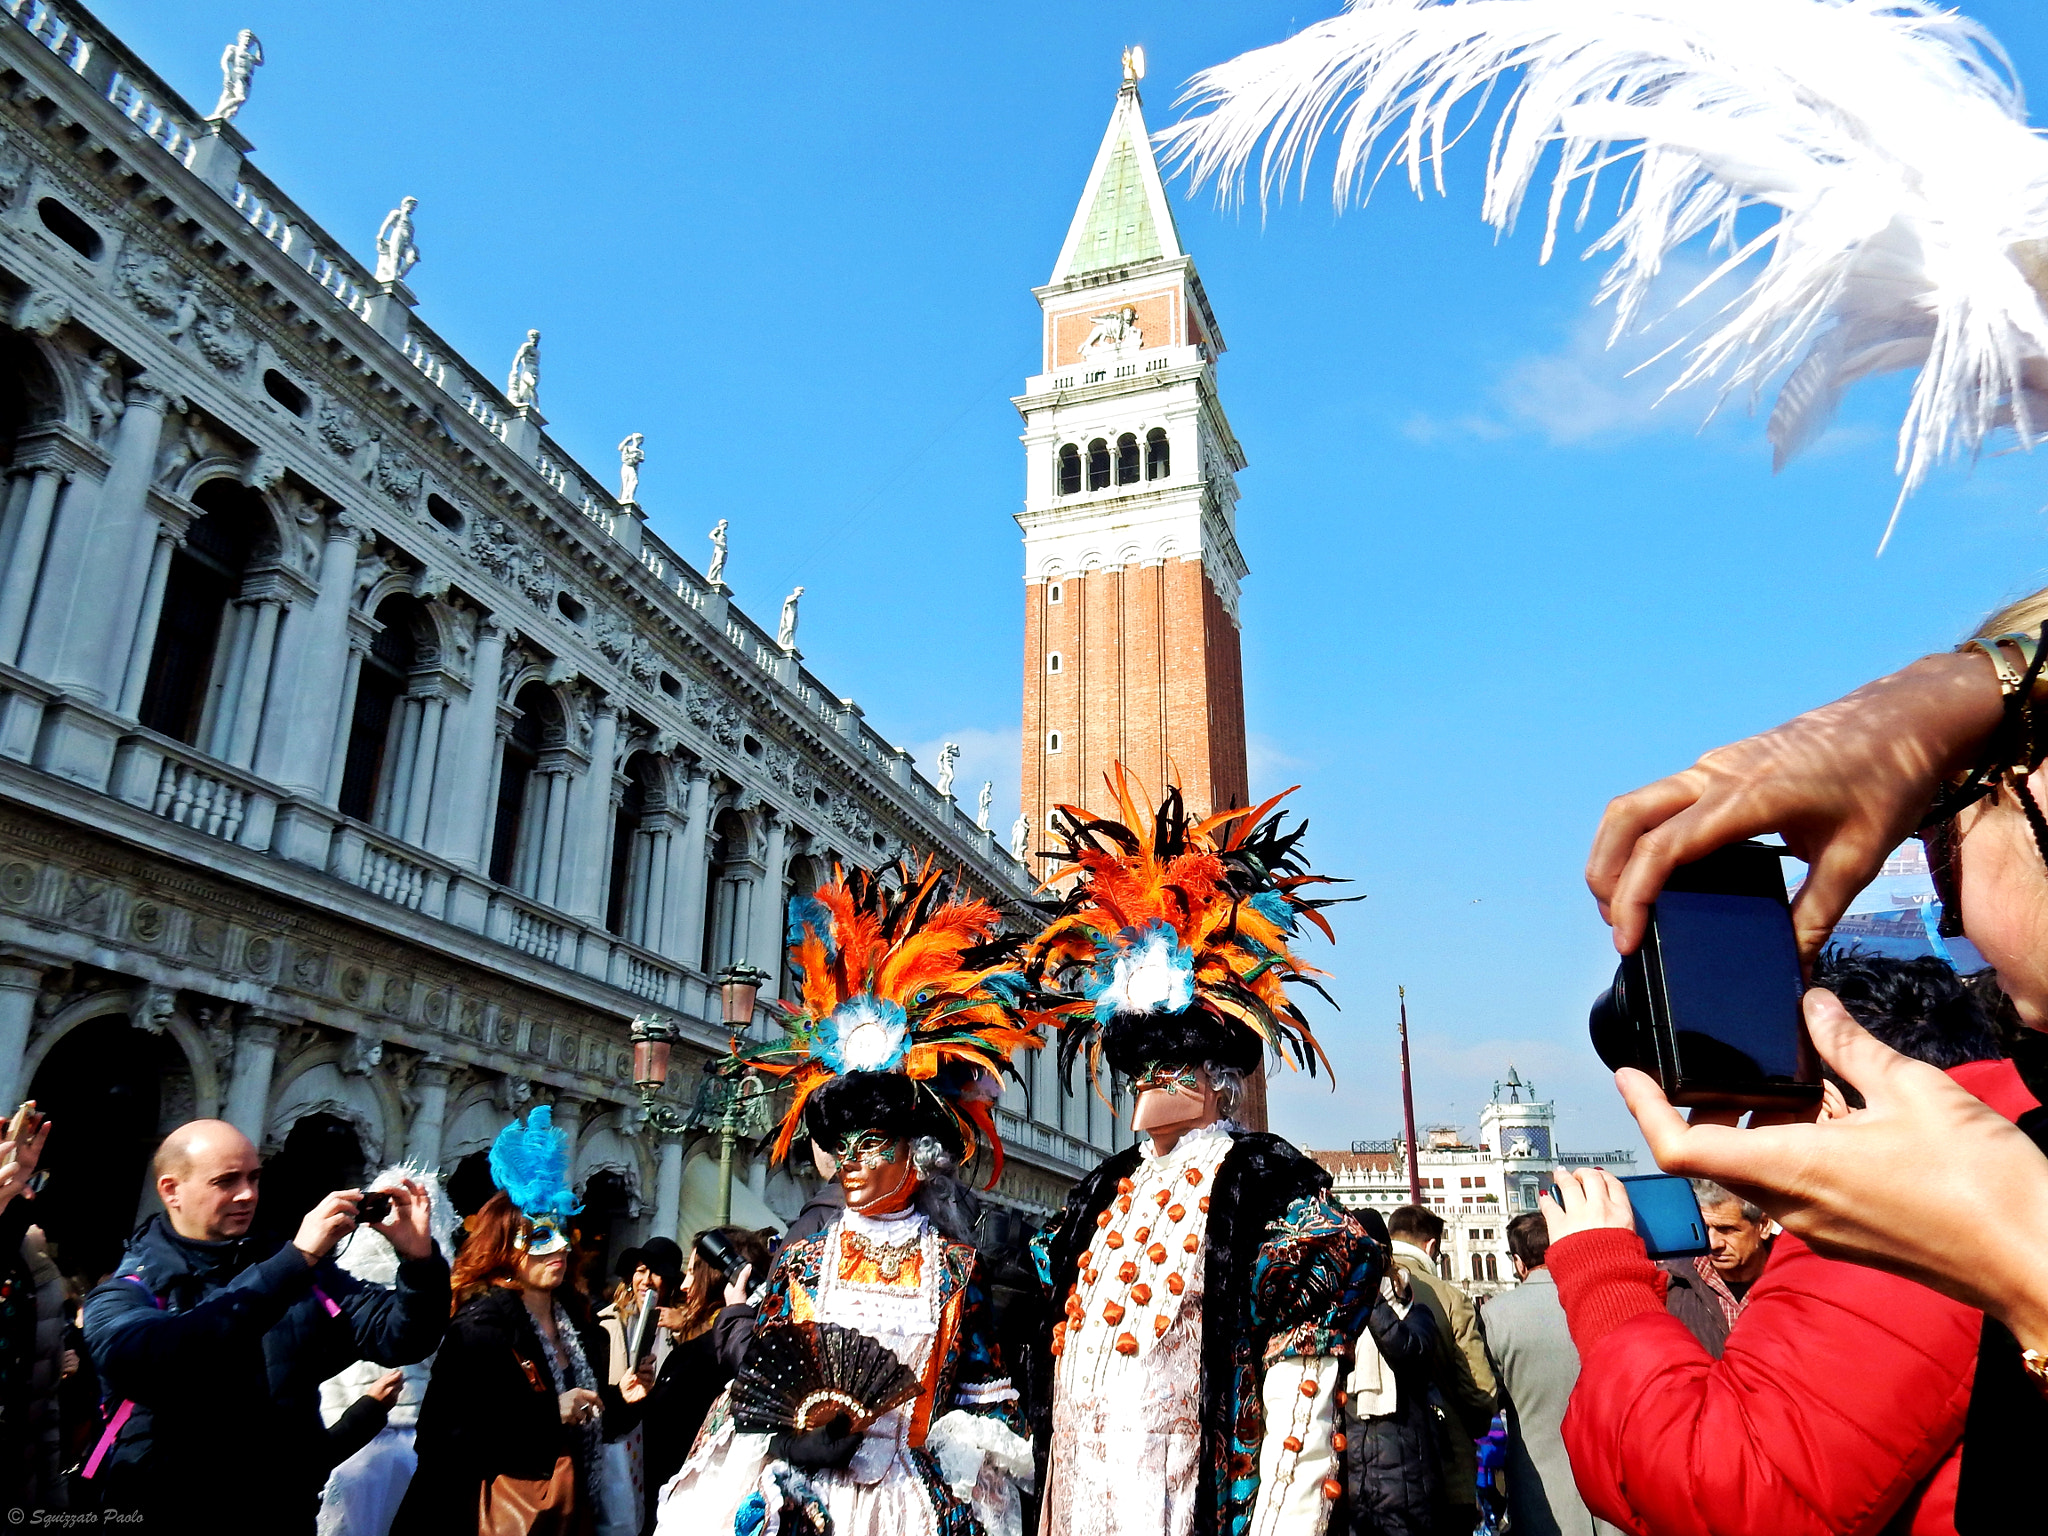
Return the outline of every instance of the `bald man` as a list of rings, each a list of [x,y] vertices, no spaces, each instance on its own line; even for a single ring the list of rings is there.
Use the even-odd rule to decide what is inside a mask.
[[[155,1156],[156,1189],[164,1207],[131,1238],[113,1278],[87,1296],[84,1335],[107,1395],[110,1424],[91,1481],[106,1506],[147,1511],[153,1527],[311,1533],[331,1455],[318,1409],[318,1383],[363,1358],[394,1366],[421,1361],[436,1348],[450,1310],[449,1269],[430,1236],[428,1194],[416,1183],[392,1190],[391,1211],[376,1225],[402,1259],[393,1287],[357,1280],[331,1261],[336,1246],[356,1228],[362,1191],[337,1190],[304,1215],[292,1240],[280,1245],[248,1238],[259,1200],[261,1161],[254,1145],[226,1121],[189,1122],[167,1137]]]

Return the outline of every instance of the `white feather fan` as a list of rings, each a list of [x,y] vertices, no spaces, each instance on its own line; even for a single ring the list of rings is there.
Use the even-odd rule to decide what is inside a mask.
[[[1706,233],[1724,260],[1693,295],[1764,255],[1741,292],[1688,335],[1687,365],[1674,390],[1709,378],[1752,395],[1783,374],[1769,431],[1780,464],[1820,434],[1849,384],[1882,371],[1920,369],[1899,439],[1900,504],[1942,459],[1975,451],[2002,425],[2029,447],[2048,427],[2048,146],[2027,127],[2021,93],[1997,41],[1972,21],[1918,0],[1355,0],[1345,13],[1196,76],[1187,97],[1207,109],[1159,136],[1181,166],[1234,192],[1256,157],[1262,197],[1297,175],[1304,188],[1317,142],[1335,136],[1335,198],[1364,197],[1387,164],[1401,163],[1419,196],[1426,175],[1442,193],[1445,153],[1481,114],[1496,86],[1506,91],[1487,157],[1482,216],[1510,230],[1554,145],[1542,257],[1549,259],[1562,221],[1585,227],[1601,175],[1619,165],[1616,214],[1590,251],[1616,253],[1599,297],[1616,301],[1615,337],[1637,325],[1649,287],[1673,248]],[[1759,229],[1737,215],[1761,204],[1778,215]]]

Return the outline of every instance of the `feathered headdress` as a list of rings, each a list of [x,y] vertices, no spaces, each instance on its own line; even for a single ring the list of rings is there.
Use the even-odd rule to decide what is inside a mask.
[[[571,1187],[572,1150],[566,1133],[552,1125],[552,1107],[543,1104],[531,1110],[523,1123],[515,1119],[494,1138],[489,1155],[489,1169],[495,1185],[503,1191],[526,1219],[526,1229],[518,1243],[530,1255],[545,1256],[567,1247],[566,1220],[582,1208]]]
[[[1315,971],[1289,948],[1304,919],[1334,938],[1319,909],[1334,902],[1304,896],[1303,887],[1334,882],[1309,873],[1298,847],[1307,823],[1287,832],[1274,809],[1291,789],[1255,808],[1235,808],[1190,822],[1177,786],[1149,818],[1142,810],[1130,775],[1120,763],[1106,777],[1119,817],[1101,817],[1075,806],[1057,806],[1053,825],[1067,848],[1050,856],[1072,866],[1048,878],[1048,886],[1075,879],[1046,927],[1027,947],[1026,977],[1035,988],[1050,982],[1062,995],[1045,1010],[1061,1027],[1060,1064],[1065,1077],[1085,1050],[1091,1080],[1104,1062],[1130,1076],[1154,1060],[1178,1066],[1208,1061],[1250,1072],[1269,1050],[1311,1071],[1329,1062],[1285,986],[1296,981],[1322,992]]]
[[[1559,149],[1545,208],[1544,260],[1567,213],[1583,228],[1602,172],[1626,164],[1614,222],[1590,249],[1617,253],[1599,298],[1616,298],[1615,338],[1634,326],[1667,254],[1703,232],[1723,259],[1695,296],[1767,253],[1745,289],[1698,328],[1676,389],[1710,378],[1753,395],[1787,369],[1768,430],[1780,464],[1819,436],[1848,386],[1875,373],[1920,369],[1899,437],[1900,507],[1938,461],[1977,450],[1994,429],[2009,424],[2029,448],[2048,426],[2048,145],[2028,127],[2022,95],[2003,50],[1981,25],[1922,0],[1353,0],[1347,12],[1196,76],[1187,95],[1209,109],[1160,136],[1195,177],[1237,187],[1256,154],[1262,196],[1307,170],[1318,140],[1336,135],[1335,197],[1366,196],[1387,162],[1401,161],[1418,196],[1426,173],[1443,192],[1443,153],[1471,126],[1504,76],[1521,71],[1500,108],[1487,161],[1482,215],[1501,230],[1511,229],[1553,146]],[[1766,226],[1738,232],[1738,214],[1756,205],[1778,210]]]
[[[780,1005],[790,1024],[787,1039],[776,1046],[738,1054],[738,1064],[791,1081],[794,1091],[773,1154],[785,1156],[800,1122],[825,1135],[863,1129],[936,1134],[964,1158],[985,1138],[992,1146],[991,1186],[1003,1164],[991,1107],[996,1074],[1015,1075],[1011,1057],[1043,1043],[1035,1023],[1018,1022],[1024,987],[1014,956],[1017,941],[996,938],[1001,914],[986,901],[950,898],[950,882],[930,859],[915,870],[902,862],[883,873],[839,871],[813,895],[792,903],[789,926],[788,974],[797,1000]]]

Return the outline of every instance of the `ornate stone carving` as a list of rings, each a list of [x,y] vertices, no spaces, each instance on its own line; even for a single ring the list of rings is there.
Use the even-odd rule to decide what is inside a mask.
[[[191,316],[196,316],[197,304],[193,285],[171,261],[144,245],[131,244],[119,263],[119,278],[134,306],[153,321],[171,321],[173,338],[184,330],[176,321],[182,305],[191,305]]]
[[[150,984],[145,984],[135,989],[130,1012],[130,1022],[133,1027],[153,1035],[163,1034],[175,1010],[176,1000],[175,993],[170,989]]]
[[[256,342],[252,333],[239,322],[232,307],[222,302],[199,314],[191,331],[198,351],[217,369],[226,374],[238,374],[255,354]]]
[[[540,608],[546,608],[553,598],[554,586],[545,558],[522,541],[505,519],[493,517],[485,520],[472,540],[471,553],[484,570],[497,579],[512,584]]]
[[[956,766],[962,750],[957,743],[944,742],[938,755],[936,789],[942,799],[949,797],[956,772]]]
[[[1025,860],[1031,829],[1031,819],[1027,813],[1021,811],[1011,827],[1009,847],[1011,857],[1021,863]]]
[[[704,683],[692,683],[687,694],[685,706],[688,717],[722,746],[730,750],[738,749],[747,723],[745,715],[731,700]]]
[[[643,689],[652,692],[658,684],[660,668],[658,657],[641,637],[636,635],[624,665],[633,682]]]
[[[202,416],[197,411],[186,414],[178,426],[165,428],[153,482],[165,490],[175,492],[188,469],[208,452],[209,443]]]
[[[10,208],[31,177],[32,166],[28,156],[11,142],[0,140],[0,209]]]
[[[636,636],[632,623],[615,611],[600,607],[595,616],[593,626],[593,639],[599,651],[614,663],[622,663],[631,650]]]
[[[26,294],[17,305],[12,323],[18,329],[47,339],[55,336],[72,319],[72,309],[67,299],[59,293],[45,290],[33,290]]]
[[[982,830],[989,830],[994,791],[992,781],[985,781],[978,796],[977,827]]]
[[[61,917],[66,922],[80,927],[97,928],[103,924],[107,915],[112,887],[108,881],[73,872],[68,881],[61,909]]]
[[[382,447],[380,441],[380,451],[374,471],[374,483],[402,506],[410,508],[416,504],[423,490],[424,472],[416,461],[399,451]]]
[[[778,634],[778,644],[785,652],[795,648],[799,616],[799,602],[805,588],[798,584],[784,600],[781,610]]]
[[[519,1113],[533,1099],[533,1083],[528,1078],[512,1076],[503,1076],[494,1085],[494,1101],[502,1113]]]
[[[383,1064],[385,1057],[384,1041],[368,1035],[357,1034],[348,1037],[338,1064],[343,1072],[351,1075],[368,1076]]]
[[[110,438],[125,410],[126,380],[119,356],[110,348],[102,347],[95,352],[86,367],[86,392],[93,433],[96,440],[104,442]]]
[[[644,445],[644,434],[636,432],[628,435],[618,446],[621,462],[621,488],[618,499],[622,504],[636,502],[640,467],[645,458]]]
[[[363,447],[368,438],[358,418],[350,408],[332,399],[323,400],[316,426],[316,434],[335,454],[351,460]]]

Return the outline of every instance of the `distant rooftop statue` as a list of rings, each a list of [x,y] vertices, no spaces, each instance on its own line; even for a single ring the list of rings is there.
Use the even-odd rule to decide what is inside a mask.
[[[978,807],[977,826],[984,831],[989,829],[993,798],[993,781],[985,781],[978,798]]]
[[[706,573],[707,583],[714,585],[721,584],[728,553],[728,520],[721,518],[711,531],[709,537],[714,550]]]
[[[635,431],[621,441],[618,447],[621,463],[621,488],[618,499],[623,505],[636,502],[639,476],[639,466],[645,461],[644,434]]]
[[[401,281],[420,257],[420,253],[414,241],[412,213],[417,208],[417,199],[408,195],[402,199],[398,207],[389,212],[380,227],[376,241],[376,279],[380,284]]]
[[[1031,828],[1031,819],[1027,812],[1020,812],[1011,829],[1009,850],[1012,858],[1022,863],[1026,860],[1028,844]]]
[[[782,606],[778,638],[778,645],[786,651],[794,650],[798,623],[798,611],[799,601],[805,589],[799,584],[786,598]]]
[[[263,64],[264,58],[260,42],[252,30],[244,29],[239,32],[237,39],[225,49],[221,59],[222,87],[219,100],[207,120],[225,123],[233,119],[248,99],[255,69]]]
[[[950,795],[955,776],[957,763],[963,751],[957,743],[947,742],[942,745],[938,758],[937,790],[942,799]]]
[[[506,397],[509,403],[516,408],[536,409],[539,375],[538,343],[541,333],[536,329],[529,329],[526,340],[515,353],[506,388]]]
[[[1122,53],[1123,84],[1134,86],[1144,78],[1146,66],[1144,50],[1141,45],[1132,45],[1124,49]]]

